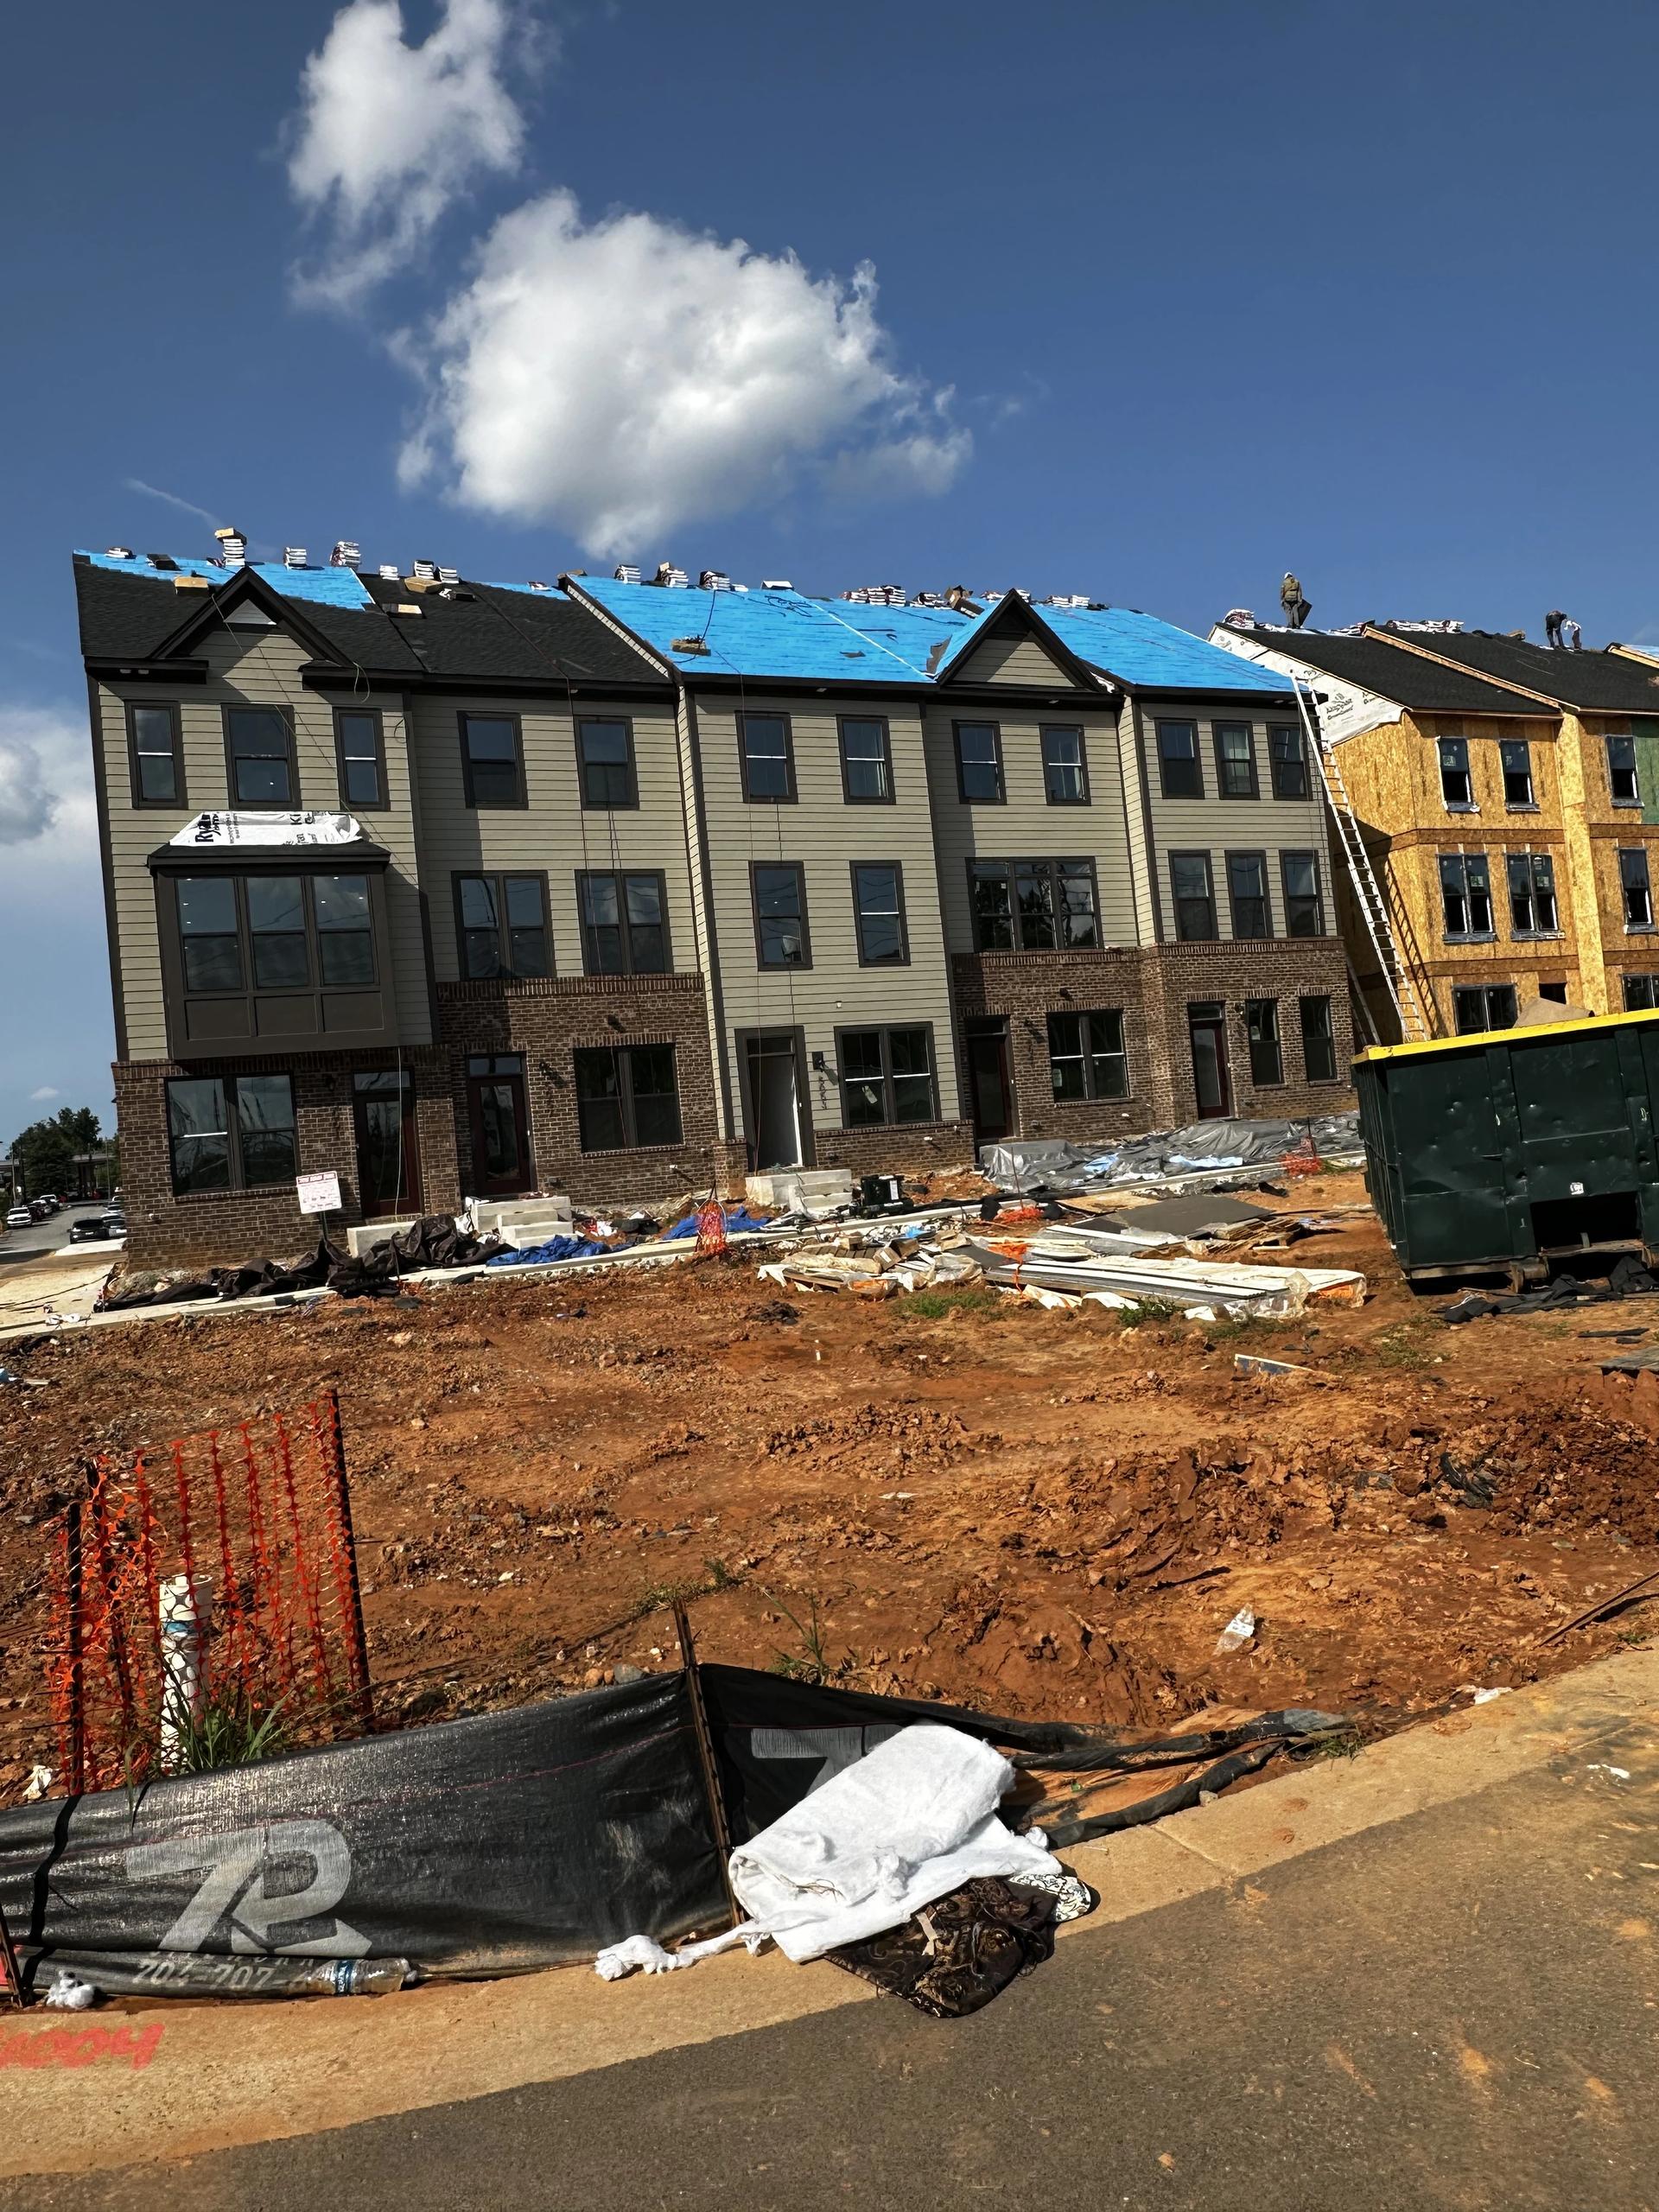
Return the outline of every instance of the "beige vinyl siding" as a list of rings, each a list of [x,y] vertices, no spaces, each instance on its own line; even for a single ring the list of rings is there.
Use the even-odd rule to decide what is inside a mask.
[[[582,701],[575,710],[580,718],[623,717],[632,721],[639,806],[607,810],[582,808],[574,715],[563,703],[481,696],[415,700],[415,758],[423,834],[423,874],[428,894],[436,976],[446,982],[461,976],[454,920],[454,877],[458,874],[498,870],[539,871],[547,874],[555,973],[564,976],[583,971],[576,889],[579,870],[659,870],[664,877],[671,957],[676,972],[695,972],[699,964],[683,815],[679,739],[672,708],[667,702],[625,704]],[[465,714],[518,714],[528,806],[470,809],[466,803],[460,718]]]
[[[716,1071],[716,1110],[721,1138],[734,1140],[741,1135],[737,1091],[731,1084],[729,1065],[721,1044],[720,978],[715,963],[714,918],[706,889],[710,880],[702,861],[705,850],[700,776],[702,731],[695,701],[683,692],[676,699],[676,733],[696,962],[705,980],[704,1003],[710,1065]]]
[[[1139,943],[1151,944],[1158,941],[1161,893],[1156,893],[1147,830],[1146,769],[1138,737],[1135,703],[1126,697],[1120,710],[1117,723],[1117,756],[1122,790],[1126,832],[1133,882],[1134,907]]]
[[[146,857],[200,812],[229,806],[223,709],[228,704],[283,705],[293,712],[301,807],[327,811],[340,806],[332,701],[303,687],[298,672],[310,655],[279,628],[210,632],[200,650],[209,671],[206,682],[171,689],[163,682],[98,684],[109,816],[108,835],[130,1058],[165,1058],[167,1051],[156,897]],[[382,713],[390,810],[363,816],[365,831],[393,854],[387,873],[388,913],[392,941],[393,985],[400,1036],[410,1045],[431,1041],[430,1015],[420,918],[416,860],[402,698],[374,692],[352,702]],[[125,709],[128,702],[178,706],[188,804],[175,810],[132,805]]]
[[[1307,760],[1308,797],[1305,801],[1282,801],[1273,798],[1268,733],[1270,725],[1291,722],[1291,715],[1267,716],[1259,708],[1166,707],[1143,702],[1141,711],[1159,899],[1166,938],[1175,935],[1168,857],[1172,852],[1207,851],[1211,856],[1219,935],[1232,935],[1224,856],[1230,851],[1265,851],[1274,937],[1284,937],[1286,929],[1280,855],[1283,850],[1314,851],[1319,856],[1326,932],[1336,931],[1331,864],[1318,762]],[[1163,798],[1156,731],[1160,720],[1196,722],[1205,797],[1199,799]],[[1221,799],[1214,737],[1215,722],[1249,722],[1254,733],[1259,798]]]
[[[751,692],[741,703],[751,713],[785,713],[791,722],[797,803],[751,804],[743,798],[735,700],[697,700],[708,842],[728,1063],[734,1101],[740,1095],[734,1037],[743,1030],[801,1027],[808,1055],[822,1051],[829,1071],[836,1070],[836,1029],[931,1022],[941,1118],[957,1118],[957,1089],[921,724],[915,706],[842,695],[842,711],[887,718],[895,803],[847,804],[843,795],[836,709],[830,705]],[[751,862],[796,861],[804,868],[810,969],[761,972],[758,963],[751,887]],[[910,959],[907,966],[863,968],[859,964],[850,870],[854,861],[897,861],[901,868]],[[807,1078],[813,1123],[820,1130],[842,1126],[836,1075],[814,1071]]]
[[[987,708],[942,705],[926,709],[927,762],[946,941],[952,953],[975,950],[968,888],[969,858],[1092,858],[1096,868],[1103,944],[1117,945],[1137,943],[1136,913],[1115,719],[1109,715],[1062,706],[1038,715],[1022,706],[1017,717],[997,715]],[[997,721],[1001,730],[1006,804],[963,804],[959,796],[953,724],[959,721]],[[1050,805],[1046,798],[1039,729],[1047,723],[1084,728],[1090,799],[1087,805]]]
[[[1037,639],[1026,635],[993,637],[973,647],[963,662],[950,671],[952,683],[1061,687],[1069,692],[1074,687],[1074,678],[1061,669]]]

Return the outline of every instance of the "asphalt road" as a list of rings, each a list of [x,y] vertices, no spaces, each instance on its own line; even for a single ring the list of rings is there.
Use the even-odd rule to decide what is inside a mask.
[[[49,2177],[0,2184],[0,2211],[315,2212],[320,2204],[428,2212],[486,2204],[522,2212],[813,2212],[828,2206],[915,2212],[989,2201],[1039,2212],[1653,2212],[1659,2204],[1659,2106],[1652,2096],[1659,2002],[1659,1752],[1634,1729],[1629,1745],[1569,1752],[1521,1777],[1061,1944],[1054,1958],[973,2019],[938,2024],[888,1998],[535,2086],[306,2137],[76,2178]]]
[[[67,1205],[46,1220],[25,1228],[6,1229],[0,1237],[0,1264],[16,1263],[50,1255],[69,1248],[69,1232],[72,1224],[93,1213],[110,1210],[108,1200]],[[77,1248],[92,1255],[109,1248],[99,1243]],[[6,1209],[0,1205],[0,1220]]]

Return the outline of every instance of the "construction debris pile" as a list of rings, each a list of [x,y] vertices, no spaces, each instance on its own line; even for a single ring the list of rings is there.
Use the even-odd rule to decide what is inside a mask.
[[[1363,1153],[1357,1115],[1351,1113],[1298,1121],[1217,1119],[1126,1139],[1115,1145],[1078,1145],[1058,1140],[1011,1139],[981,1147],[980,1162],[985,1176],[1004,1192],[1061,1195],[1158,1179],[1260,1166],[1268,1169],[1293,1160],[1356,1163]]]

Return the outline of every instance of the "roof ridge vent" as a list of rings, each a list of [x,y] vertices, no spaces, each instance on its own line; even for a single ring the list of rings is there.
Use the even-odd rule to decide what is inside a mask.
[[[248,542],[245,534],[232,525],[216,529],[213,534],[220,547],[224,565],[232,568],[239,568],[245,565]]]
[[[437,571],[437,579],[441,584],[446,587],[458,585],[461,580],[457,568],[441,565]]]
[[[329,557],[329,566],[355,568],[361,559],[361,550],[359,542],[342,539],[335,542]]]
[[[430,559],[416,558],[411,567],[411,580],[435,583],[441,579],[437,564]]]
[[[284,546],[283,556],[283,566],[288,569],[304,569],[308,565],[307,549],[302,546]]]
[[[664,560],[659,563],[652,582],[661,588],[689,588],[689,576],[686,571]]]
[[[120,545],[111,545],[107,548],[105,557],[125,560],[130,560],[136,557],[133,550],[128,547]]]
[[[791,591],[795,588],[791,581],[785,579],[762,579],[762,588],[770,591]]]
[[[698,588],[714,591],[730,591],[733,588],[730,577],[726,572],[706,569],[699,573]]]
[[[637,565],[627,563],[618,563],[613,571],[613,580],[626,584],[639,584],[641,581],[641,570]]]
[[[378,574],[379,579],[391,582],[402,582],[401,572],[396,563],[383,563],[378,566]]]

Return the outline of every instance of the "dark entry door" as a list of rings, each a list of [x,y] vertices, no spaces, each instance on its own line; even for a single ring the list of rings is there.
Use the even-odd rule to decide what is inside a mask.
[[[353,1109],[359,1187],[364,1215],[370,1218],[418,1212],[420,1203],[413,1077],[405,1071],[358,1072],[353,1078]]]
[[[534,1177],[522,1055],[469,1057],[467,1066],[468,1105],[479,1194],[486,1196],[512,1195],[533,1188]]]
[[[803,1165],[807,1154],[802,1109],[798,1040],[795,1031],[752,1033],[744,1037],[748,1145],[756,1172]]]
[[[1220,1002],[1195,1002],[1189,1005],[1189,1029],[1198,1119],[1229,1118],[1233,1109],[1229,1065],[1224,1005]]]
[[[1010,1060],[1009,1027],[1007,1017],[969,1018],[964,1025],[972,1116],[978,1143],[998,1142],[1013,1132],[1014,1103]]]

